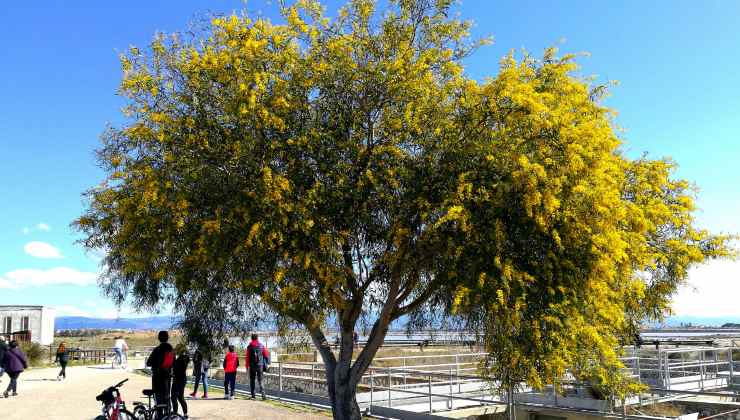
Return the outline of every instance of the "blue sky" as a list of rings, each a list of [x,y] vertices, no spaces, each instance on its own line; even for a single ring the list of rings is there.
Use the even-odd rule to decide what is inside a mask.
[[[106,1],[5,1],[0,16],[0,178],[0,304],[23,303],[57,306],[61,313],[112,317],[117,313],[111,304],[101,297],[94,283],[99,260],[74,243],[77,238],[68,225],[83,210],[81,192],[100,181],[103,175],[94,165],[93,152],[106,123],[119,124],[122,101],[115,95],[120,76],[117,54],[131,44],[144,46],[156,31],[170,32],[187,29],[188,23],[211,12],[226,13],[244,8],[241,0],[178,0],[110,2]],[[590,57],[581,58],[582,74],[620,82],[606,103],[618,111],[617,123],[624,128],[625,150],[631,155],[671,156],[680,166],[678,174],[696,183],[700,187],[698,219],[701,225],[716,231],[740,232],[740,190],[740,175],[736,167],[740,159],[740,53],[740,32],[736,28],[740,13],[740,2],[675,0],[602,2],[590,1],[524,1],[464,0],[459,8],[463,17],[475,19],[475,36],[494,36],[494,45],[482,49],[467,62],[467,72],[477,79],[496,74],[499,59],[511,49],[525,48],[538,56],[546,46],[559,45],[563,52],[590,52]],[[692,270],[689,286],[676,296],[675,311],[681,316],[740,316],[740,305],[735,304],[738,263],[717,262]],[[275,6],[265,1],[251,0],[246,5],[252,11],[274,16]],[[326,2],[332,10],[338,2]]]

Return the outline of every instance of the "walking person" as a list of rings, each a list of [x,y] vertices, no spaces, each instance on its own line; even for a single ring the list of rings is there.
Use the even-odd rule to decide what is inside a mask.
[[[0,382],[1,382],[3,374],[4,374],[4,365],[3,360],[4,362],[5,355],[8,349],[4,336],[0,335]]]
[[[12,396],[17,396],[17,380],[20,375],[28,366],[26,355],[24,353],[18,346],[18,342],[14,340],[10,342],[9,349],[6,351],[3,362],[3,368],[10,378],[10,382],[3,395],[6,399],[12,392]]]
[[[57,380],[59,381],[66,378],[66,369],[68,362],[69,357],[68,355],[68,351],[66,348],[66,342],[61,342],[57,350],[56,355],[55,362],[58,362],[61,367],[61,370],[57,376]]]
[[[250,343],[247,348],[246,357],[246,364],[249,370],[251,399],[255,399],[255,379],[258,382],[261,395],[263,400],[266,399],[262,382],[263,372],[266,366],[269,362],[269,354],[265,346],[259,342],[257,334],[252,334]]]
[[[193,398],[197,398],[198,385],[202,382],[204,391],[202,398],[207,398],[208,378],[207,379],[209,361],[204,358],[203,353],[200,349],[195,351],[193,358],[193,367],[192,374],[194,378],[194,391],[189,395]]]
[[[190,358],[186,346],[182,344],[177,347],[177,353],[178,355],[173,365],[172,372],[173,370],[172,392],[171,394],[173,415],[178,413],[178,403],[182,406],[183,414],[183,418],[188,419],[188,407],[185,398],[185,389],[187,382],[187,368],[190,362]]]
[[[158,405],[163,404],[169,407],[170,403],[171,383],[171,372],[175,357],[173,347],[168,343],[169,335],[167,331],[160,331],[158,335],[158,339],[160,343],[152,352],[146,361],[146,366],[150,367],[152,372],[152,389],[155,396],[155,400]],[[158,418],[162,418],[165,414],[165,410],[160,408],[158,411]]]
[[[224,373],[224,399],[233,400],[235,388],[237,371],[239,364],[238,356],[233,345],[228,345],[228,351],[225,356],[223,363]]]

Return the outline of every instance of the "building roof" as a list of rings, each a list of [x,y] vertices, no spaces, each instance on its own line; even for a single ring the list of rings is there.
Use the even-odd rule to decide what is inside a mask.
[[[49,308],[51,307],[40,305],[0,305],[0,309],[13,308],[34,309]]]

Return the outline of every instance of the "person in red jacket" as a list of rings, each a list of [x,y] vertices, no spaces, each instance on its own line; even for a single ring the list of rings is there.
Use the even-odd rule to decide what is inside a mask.
[[[247,348],[246,355],[246,365],[249,369],[251,398],[255,400],[255,378],[258,381],[261,395],[263,400],[265,399],[265,395],[262,383],[263,370],[269,362],[269,353],[264,345],[258,341],[258,334],[252,334],[250,343]]]
[[[239,361],[233,345],[229,345],[223,364],[224,372],[224,398],[228,400],[233,400],[234,395],[236,380],[237,369],[239,366]]]

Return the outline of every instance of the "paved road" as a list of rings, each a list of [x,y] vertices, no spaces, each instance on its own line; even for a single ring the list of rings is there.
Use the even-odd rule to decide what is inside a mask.
[[[0,394],[0,419],[7,420],[46,419],[73,420],[91,420],[100,413],[100,404],[94,399],[103,389],[129,377],[129,381],[122,387],[122,394],[129,407],[133,407],[133,401],[147,401],[141,394],[141,390],[150,387],[150,378],[121,370],[112,370],[110,366],[100,367],[68,367],[67,372],[67,380],[59,382],[55,380],[58,370],[54,368],[29,370],[21,375],[18,387],[19,396],[3,399]],[[194,420],[259,419],[304,420],[328,420],[321,413],[277,407],[265,402],[238,399],[229,401],[221,400],[216,393],[211,393],[209,400],[188,400],[190,418]],[[6,374],[0,380],[0,391],[4,391],[9,379]]]

